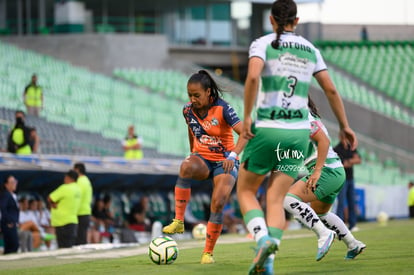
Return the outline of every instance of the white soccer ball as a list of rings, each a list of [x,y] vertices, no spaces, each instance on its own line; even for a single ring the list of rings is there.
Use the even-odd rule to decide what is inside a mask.
[[[199,240],[204,240],[206,237],[207,230],[207,226],[204,224],[200,223],[193,227],[192,234],[193,238]]]
[[[148,250],[148,254],[152,262],[156,264],[161,265],[171,264],[177,259],[179,250],[176,242],[170,237],[165,236],[161,236],[155,238],[151,240]]]
[[[382,225],[386,225],[389,219],[389,217],[387,213],[383,211],[382,211],[378,213],[377,218],[377,222],[381,224]]]

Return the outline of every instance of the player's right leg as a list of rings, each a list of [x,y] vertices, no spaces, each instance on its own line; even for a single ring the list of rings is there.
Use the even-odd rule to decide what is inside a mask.
[[[351,246],[348,246],[348,250],[346,256],[345,254],[345,259],[347,260],[351,260],[353,259],[364,251],[366,247],[366,245],[360,241],[356,240],[355,241]],[[352,248],[353,247],[355,248]]]
[[[180,169],[179,176],[177,180],[174,192],[175,194],[175,217],[171,223],[163,228],[162,232],[166,234],[184,233],[184,218],[186,207],[190,200],[191,196],[191,183],[193,179],[202,180],[208,178],[210,170],[206,163],[200,156],[196,155],[191,155],[182,162]]]
[[[237,188],[237,195],[244,221],[249,232],[254,238],[257,244],[256,255],[249,270],[249,274],[263,274],[264,270],[264,264],[269,255],[271,255],[277,247],[273,239],[269,236],[269,232],[267,227],[264,213],[256,197],[256,194],[264,178],[264,175],[259,175],[249,171],[244,167],[247,164],[243,163],[239,171],[239,174]],[[273,260],[269,266],[273,269]]]

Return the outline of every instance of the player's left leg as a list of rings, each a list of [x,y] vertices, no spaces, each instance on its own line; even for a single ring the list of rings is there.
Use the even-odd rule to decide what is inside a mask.
[[[223,209],[229,198],[234,187],[237,176],[238,164],[232,173],[228,174],[224,173],[224,171],[219,163],[218,167],[214,167],[213,189],[210,210],[210,216],[207,225],[207,229],[206,240],[201,261],[202,264],[207,264],[214,263],[213,252],[216,243],[222,231],[223,225]]]

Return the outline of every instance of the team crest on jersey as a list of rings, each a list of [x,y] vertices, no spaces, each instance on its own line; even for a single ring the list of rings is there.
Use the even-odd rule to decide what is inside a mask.
[[[204,121],[202,122],[202,126],[205,130],[209,130],[211,127],[211,122],[209,121]]]
[[[219,123],[219,122],[216,118],[212,118],[211,123],[213,126],[217,126]]]

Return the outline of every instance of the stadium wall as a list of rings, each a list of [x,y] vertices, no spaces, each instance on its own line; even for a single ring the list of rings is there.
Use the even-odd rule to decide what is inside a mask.
[[[364,205],[365,215],[365,219],[372,220],[376,218],[379,212],[383,211],[393,218],[407,218],[409,214],[408,211],[408,207],[406,203],[408,192],[406,185],[398,186],[381,186],[380,189],[377,185],[361,183],[356,183],[357,187],[364,190],[365,196]]]

